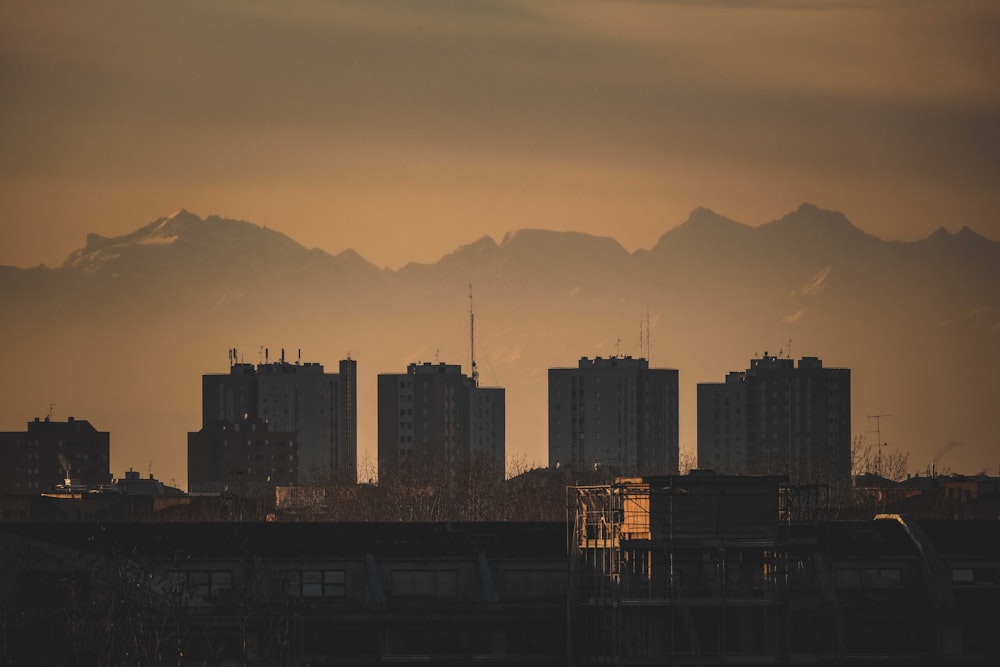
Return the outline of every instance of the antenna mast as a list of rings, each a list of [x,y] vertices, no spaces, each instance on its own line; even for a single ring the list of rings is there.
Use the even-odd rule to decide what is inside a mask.
[[[867,416],[868,419],[875,419],[876,423],[876,427],[877,449],[876,475],[880,477],[882,476],[881,467],[881,450],[883,445],[888,443],[882,443],[880,431],[880,419],[884,417],[890,417],[893,415],[887,414],[876,414]]]
[[[474,387],[479,387],[479,374],[475,357],[474,332],[475,323],[474,319],[473,298],[472,285],[470,282],[469,287],[469,308],[470,330],[470,357],[471,377]]]
[[[650,365],[652,365],[651,340],[650,342],[650,324],[649,307],[647,302],[646,309],[646,358]]]
[[[644,358],[644,337],[643,322],[640,317],[639,338],[639,359]]]

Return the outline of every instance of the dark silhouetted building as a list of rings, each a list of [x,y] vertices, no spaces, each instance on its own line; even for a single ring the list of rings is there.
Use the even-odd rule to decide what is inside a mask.
[[[0,494],[36,494],[46,491],[70,477],[77,484],[92,486],[107,484],[111,481],[109,461],[110,433],[97,431],[88,421],[69,417],[67,422],[52,421],[48,417],[28,422],[26,432],[0,432]]]
[[[661,474],[676,472],[678,465],[678,371],[674,369],[651,369],[647,359],[627,357],[580,359],[577,368],[549,368],[549,466],[563,465],[608,467],[628,473]]]
[[[567,664],[668,665],[766,664],[791,665],[995,665],[1000,657],[996,628],[1000,626],[1000,555],[994,545],[1000,540],[1000,520],[918,520],[905,515],[881,514],[863,521],[818,520],[820,505],[806,501],[802,485],[789,485],[785,476],[726,476],[697,471],[689,475],[623,479],[607,485],[570,488],[575,507],[570,555],[569,634]]]
[[[298,442],[298,481],[312,481],[328,479],[355,482],[357,477],[357,362],[349,358],[340,361],[338,374],[326,373],[319,363],[287,363],[282,352],[281,360],[256,365],[233,363],[228,374],[207,374],[203,376],[202,428],[220,422],[232,425],[266,422],[271,432],[296,433]]]
[[[4,663],[14,665],[168,664],[177,665],[353,665],[392,664],[521,666],[566,664],[567,531],[563,523],[290,523],[286,522],[182,523],[0,523],[0,606],[4,611]]]
[[[450,467],[465,461],[490,460],[502,475],[505,461],[505,389],[480,387],[470,378],[462,373],[459,365],[422,363],[408,364],[406,374],[380,374],[378,378],[378,453],[380,473],[422,454],[431,463]]]
[[[148,477],[143,478],[138,471],[130,469],[122,477],[115,479],[112,485],[116,491],[124,495],[143,496],[176,496],[184,494],[181,489],[165,484],[161,481],[156,479],[153,474],[149,472]]]
[[[294,485],[298,481],[299,465],[298,444],[295,432],[271,431],[266,420],[248,420],[236,423],[215,422],[196,432],[188,432],[188,488],[190,493],[221,493],[225,491],[250,491],[278,486]]]
[[[769,355],[765,352],[764,357],[752,359],[748,370],[728,373],[724,383],[700,383],[697,392],[698,432],[697,449],[699,467],[726,473],[769,473],[788,474],[793,481],[811,482],[848,481],[851,473],[851,387],[850,370],[845,368],[824,368],[821,359],[814,357],[803,357],[796,366],[794,360]]]
[[[818,519],[818,506],[792,499],[789,493],[801,489],[780,476],[724,476],[701,473],[657,476],[568,489],[572,522],[367,522],[163,521],[45,522],[0,524],[0,605],[3,610],[3,664],[341,665],[404,664],[443,665],[819,665],[994,666],[1000,663],[1000,552],[1000,520],[920,520],[892,513],[850,522]]]

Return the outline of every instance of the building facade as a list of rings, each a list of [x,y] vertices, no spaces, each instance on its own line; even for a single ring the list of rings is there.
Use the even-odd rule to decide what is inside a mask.
[[[249,492],[259,489],[294,485],[298,481],[299,467],[297,433],[270,430],[268,422],[259,419],[233,423],[217,421],[196,432],[188,432],[188,489],[190,493],[220,493],[231,490]]]
[[[664,474],[676,472],[678,465],[678,371],[674,369],[651,369],[647,359],[627,357],[580,359],[577,368],[549,368],[549,466],[565,465],[610,467],[627,473]]]
[[[463,374],[459,365],[423,363],[408,364],[406,374],[380,374],[378,378],[378,453],[380,473],[403,464],[419,455],[428,456],[430,462],[450,466],[473,460],[489,460],[503,473],[505,459],[505,389],[478,387],[473,379]]]
[[[357,478],[357,374],[356,361],[349,358],[339,362],[339,373],[327,373],[319,363],[288,363],[282,354],[281,361],[258,364],[232,364],[229,374],[207,374],[203,376],[203,429],[220,422],[230,424],[266,422],[270,431],[297,434],[298,448],[297,456],[299,481],[334,479],[354,483]]]
[[[698,440],[697,450],[699,467],[730,474],[751,473],[770,473],[785,474],[795,481],[814,482],[848,481],[851,473],[851,395],[850,370],[845,368],[824,368],[821,359],[814,357],[802,357],[796,366],[794,360],[769,355],[765,352],[764,357],[752,359],[748,370],[728,373],[724,383],[700,383],[697,390]]]
[[[28,422],[26,431],[0,433],[0,494],[36,494],[46,491],[70,478],[76,483],[88,486],[97,486],[110,483],[111,479],[109,458],[110,448],[110,433],[97,431],[88,421],[69,417],[67,422],[53,421],[49,417]]]

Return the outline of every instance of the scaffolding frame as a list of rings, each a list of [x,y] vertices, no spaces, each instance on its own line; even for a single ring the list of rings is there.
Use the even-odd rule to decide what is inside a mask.
[[[678,475],[652,478],[623,478],[609,484],[568,488],[570,567],[570,664],[715,664],[733,661],[763,663],[788,662],[795,647],[788,644],[789,623],[803,624],[802,611],[815,610],[818,591],[809,530],[790,541],[784,527],[793,522],[814,522],[819,515],[822,496],[818,489],[789,486],[783,477],[732,477],[712,475]]]

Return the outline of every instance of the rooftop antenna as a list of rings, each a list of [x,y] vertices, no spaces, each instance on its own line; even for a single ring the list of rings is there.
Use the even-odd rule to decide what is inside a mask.
[[[265,348],[264,351],[265,364],[269,364],[269,348]]]
[[[650,324],[649,307],[647,302],[646,309],[646,357],[648,362],[652,365],[652,355],[651,351],[650,330],[651,332]]]
[[[301,348],[298,348],[297,351],[297,360],[296,364],[299,365],[301,362]]]
[[[470,361],[471,377],[474,387],[479,387],[479,373],[475,357],[475,353],[474,330],[475,326],[472,284],[470,282],[468,291],[469,299],[470,336]]]
[[[880,419],[884,417],[890,417],[893,415],[887,414],[876,414],[867,416],[868,419],[875,419],[876,423],[877,450],[876,475],[881,476],[881,450],[884,445],[888,443],[882,443],[880,432]]]
[[[644,339],[643,322],[640,318],[639,337],[639,341],[640,345],[639,350],[639,357],[644,359]]]
[[[621,358],[621,339],[620,337],[616,339],[616,356],[617,358]]]
[[[260,345],[259,347],[258,354],[258,364],[259,366],[262,362],[262,356],[265,350],[264,346]]]
[[[793,339],[789,338],[787,342],[786,352],[789,359],[792,359],[792,351],[791,353],[792,347]]]
[[[233,365],[233,356],[232,352],[233,352],[232,348],[231,348],[227,350],[227,355],[229,363],[229,366],[232,367]]]
[[[48,414],[47,421],[51,421],[51,420],[54,416],[54,403],[50,403],[49,408]]]

